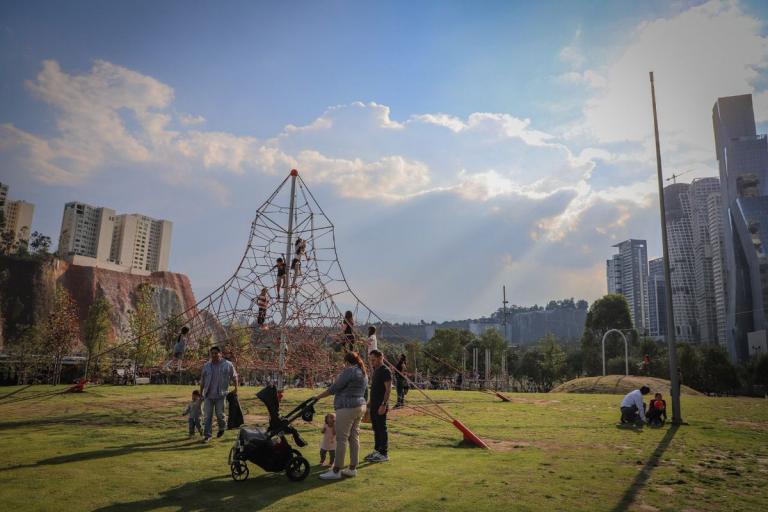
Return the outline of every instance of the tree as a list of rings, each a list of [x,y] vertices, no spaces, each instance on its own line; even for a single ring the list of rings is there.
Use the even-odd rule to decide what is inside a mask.
[[[66,289],[57,284],[54,293],[52,308],[45,323],[44,332],[44,345],[46,350],[53,357],[54,369],[52,384],[59,384],[61,375],[62,363],[64,356],[71,352],[78,341],[78,318],[74,302]]]
[[[160,345],[160,334],[157,315],[153,308],[152,301],[154,290],[152,286],[146,283],[138,286],[135,291],[135,309],[129,313],[129,326],[134,345],[134,380],[138,368],[156,363],[161,354]]]
[[[33,383],[36,375],[40,368],[40,354],[43,350],[42,343],[43,336],[39,327],[34,325],[17,325],[15,336],[8,339],[8,343],[6,348],[12,356],[11,366],[16,374],[17,384]]]
[[[462,352],[464,348],[478,339],[469,331],[457,329],[437,329],[434,336],[425,344],[424,350],[430,354],[434,355],[434,357],[427,357],[426,364],[431,373],[440,376],[451,376],[455,374],[457,368],[462,368]]]
[[[84,325],[83,342],[86,348],[88,358],[86,362],[85,377],[88,378],[91,360],[94,354],[100,352],[106,345],[112,330],[111,313],[111,304],[102,296],[96,299],[90,306]]]
[[[601,344],[602,336],[610,329],[628,330],[632,328],[632,322],[628,304],[625,298],[618,294],[608,294],[594,302],[588,311],[583,335],[581,341],[584,370],[587,374],[594,375],[599,373],[601,369]],[[606,340],[606,359],[619,355],[619,343],[615,340]]]
[[[700,361],[701,367],[701,386],[700,390],[710,392],[721,393],[735,390],[739,388],[740,384],[736,368],[730,361],[728,355],[724,349],[718,345],[708,345],[701,348],[701,357]]]
[[[677,345],[678,357],[678,362],[679,370],[682,375],[682,383],[694,388],[695,389],[702,389],[702,384],[701,371],[702,367],[701,362],[701,356],[693,346],[687,343],[682,343]]]
[[[44,257],[49,256],[49,251],[51,244],[51,238],[35,230],[31,235],[29,242],[29,247],[33,253],[39,256]]]
[[[524,377],[532,381],[535,385],[540,385],[542,380],[541,370],[542,366],[542,354],[536,348],[532,348],[524,353],[520,360],[518,372],[521,377]]]
[[[491,363],[490,374],[499,374],[501,366],[501,360],[507,347],[506,342],[499,331],[495,329],[486,329],[478,339],[478,345],[480,352],[480,364],[485,372],[485,363],[484,352],[486,349],[490,350],[491,356]]]
[[[763,354],[752,359],[749,369],[751,370],[751,381],[755,384],[768,387],[768,354]]]
[[[540,363],[541,367],[540,374],[541,378],[541,382],[547,390],[552,388],[554,383],[562,378],[566,365],[566,355],[553,335],[548,334],[539,342],[539,351],[541,355]]]

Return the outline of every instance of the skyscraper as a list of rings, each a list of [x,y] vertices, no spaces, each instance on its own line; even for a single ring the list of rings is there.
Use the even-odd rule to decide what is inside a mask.
[[[708,219],[712,252],[712,264],[713,284],[716,318],[717,340],[722,347],[727,349],[726,324],[726,296],[725,263],[721,193],[708,195],[707,202]]]
[[[608,294],[622,294],[621,283],[622,272],[621,263],[621,254],[615,254],[611,259],[606,261],[607,285]]]
[[[712,228],[720,229],[721,225],[713,226],[709,219],[709,200],[711,195],[720,195],[720,186],[718,177],[694,179],[689,190],[689,199],[693,240],[694,274],[694,296],[696,307],[696,315],[699,332],[699,338],[702,343],[718,343],[718,334],[714,268],[713,238],[720,238],[720,231],[712,232]]]
[[[624,296],[628,302],[633,325],[640,333],[646,333],[649,327],[648,316],[648,272],[647,245],[645,240],[630,239],[615,245],[619,252],[606,262],[609,293],[618,293]]]
[[[675,336],[678,341],[693,342],[698,342],[699,338],[695,297],[693,235],[691,223],[691,212],[689,190],[691,185],[682,183],[675,183],[664,188],[664,193],[666,208],[666,227],[667,231],[671,274],[671,290],[674,314]]]
[[[666,335],[667,330],[666,311],[666,286],[664,274],[663,258],[658,258],[649,261],[648,284],[649,310],[649,334],[651,337],[660,338]]]
[[[731,357],[741,361],[747,360],[749,354],[748,339],[765,338],[768,325],[768,260],[766,256],[766,244],[768,240],[768,142],[765,135],[757,135],[751,94],[719,98],[713,106],[713,121],[716,155],[719,167],[722,201],[723,241],[726,289],[726,336]]]

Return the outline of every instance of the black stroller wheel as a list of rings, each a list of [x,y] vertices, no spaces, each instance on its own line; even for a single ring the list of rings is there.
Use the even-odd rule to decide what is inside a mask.
[[[247,479],[249,475],[249,470],[246,463],[238,460],[235,460],[231,465],[231,475],[234,481],[243,481]]]
[[[289,479],[293,481],[302,481],[309,475],[310,469],[308,461],[302,456],[294,456],[289,463],[286,469],[286,474]]]

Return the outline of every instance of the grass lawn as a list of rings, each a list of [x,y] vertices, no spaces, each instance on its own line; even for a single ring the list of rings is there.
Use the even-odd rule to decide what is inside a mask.
[[[508,404],[484,393],[438,391],[429,393],[491,445],[490,451],[462,446],[459,433],[453,426],[407,408],[390,416],[391,462],[361,466],[357,478],[329,483],[318,479],[318,445],[323,414],[331,409],[330,398],[318,404],[315,425],[296,422],[309,445],[301,450],[314,466],[305,482],[292,483],[282,474],[267,474],[252,464],[250,478],[244,482],[232,482],[226,460],[235,432],[207,445],[186,438],[186,419],[180,415],[192,388],[179,386],[91,387],[83,394],[54,395],[13,403],[15,399],[45,392],[52,387],[0,388],[0,506],[2,510],[196,511],[281,510],[470,511],[529,510],[752,511],[768,509],[768,400],[683,396],[682,409],[687,426],[635,431],[616,428],[618,395],[516,394]],[[255,398],[255,388],[241,388],[240,396],[251,422],[263,421],[265,410]],[[288,390],[283,410],[311,394],[305,390]],[[366,424],[361,435],[364,454],[372,450],[372,434]]]

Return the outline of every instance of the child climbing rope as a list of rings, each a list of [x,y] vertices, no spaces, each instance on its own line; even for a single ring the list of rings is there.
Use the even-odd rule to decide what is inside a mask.
[[[298,254],[292,261],[291,265],[291,269],[293,274],[292,281],[292,288],[297,288],[296,282],[298,277],[302,275],[301,260]]]
[[[300,260],[303,254],[306,258],[308,262],[310,258],[306,251],[306,241],[299,237],[298,237],[295,243],[295,251],[296,257]]]
[[[277,300],[280,300],[280,288],[287,288],[286,271],[286,266],[285,262],[282,257],[277,258],[275,266],[272,267],[272,270],[277,270],[276,290],[277,294]]]
[[[265,326],[264,326],[266,318],[267,308],[269,304],[269,299],[267,287],[263,287],[261,291],[257,298],[258,315],[257,316],[257,323],[261,329],[265,329]]]

